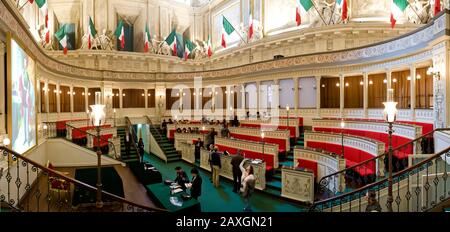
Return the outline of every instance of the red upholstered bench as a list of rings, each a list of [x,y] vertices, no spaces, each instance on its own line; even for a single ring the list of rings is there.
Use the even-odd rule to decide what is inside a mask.
[[[288,142],[284,139],[270,138],[266,138],[265,137],[264,142],[272,144],[278,144],[279,152],[282,153],[286,152],[286,142]],[[254,136],[246,135],[235,133],[230,133],[230,136],[234,138],[244,140],[251,141],[262,142],[262,140],[260,137]]]
[[[313,171],[315,179],[317,180],[318,172],[318,168],[317,162],[307,160],[303,159],[298,159],[298,165],[297,167],[309,169]]]

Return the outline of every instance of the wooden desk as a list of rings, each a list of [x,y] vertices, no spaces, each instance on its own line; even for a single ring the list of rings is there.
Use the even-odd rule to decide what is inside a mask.
[[[163,183],[154,184],[146,185],[147,193],[153,201],[160,207],[166,209],[170,212],[201,212],[200,204],[198,200],[192,198],[188,200],[183,201],[182,206],[178,206],[174,205],[170,202],[170,197],[178,197],[181,201],[181,195],[185,192],[181,192],[171,195],[170,192],[170,187]]]

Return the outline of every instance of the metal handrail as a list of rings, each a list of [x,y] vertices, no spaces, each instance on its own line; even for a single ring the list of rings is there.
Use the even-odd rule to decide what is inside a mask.
[[[374,162],[385,156],[389,155],[389,151],[386,151],[382,154],[377,156],[359,163],[352,166],[339,171],[325,176],[320,179],[318,183],[323,183],[326,179],[339,174],[343,174],[348,171],[360,166],[363,166],[371,162]],[[434,133],[434,132],[443,131],[449,131],[450,129],[450,128],[439,128],[425,134],[413,140],[399,146],[393,149],[393,152],[400,150],[423,139],[424,138],[428,137]]]
[[[140,160],[143,160],[139,151],[136,140],[137,140],[137,134],[134,129],[130,119],[129,117],[125,117],[126,122],[126,126],[129,131],[131,134],[131,141],[133,144],[133,146],[136,150]]]
[[[15,152],[4,146],[0,146],[0,150],[6,151],[13,156],[33,165],[33,168],[40,169],[53,176],[55,176],[68,182],[81,187],[86,188],[93,191],[97,191],[97,188],[72,178],[64,175],[57,171],[48,168],[34,161]],[[165,212],[168,210],[162,208],[154,207],[150,207],[146,206],[130,201],[111,193],[102,190],[102,194],[109,197],[114,200],[145,210],[150,211],[161,212]]]
[[[147,121],[147,125],[148,123],[151,127],[155,127],[156,128],[152,122],[150,118],[146,115],[143,116],[145,117]],[[157,134],[160,140],[162,140],[162,136],[157,129],[156,130]]]
[[[313,204],[310,208],[310,211],[314,211],[314,208],[318,205],[324,205],[328,203],[329,202],[331,202],[335,201],[339,199],[343,199],[349,197],[349,201],[353,200],[351,196],[364,191],[368,189],[372,188],[375,186],[379,186],[388,181],[388,177],[383,179],[375,182],[364,186],[353,191],[336,196],[328,199],[315,202]],[[441,158],[442,155],[448,155],[446,154],[450,152],[450,147],[447,147],[447,148],[436,154],[408,168],[393,174],[392,179],[397,179],[397,181],[400,181],[402,176],[406,173],[410,172],[421,167],[425,164],[425,165],[437,158]],[[443,130],[437,129],[434,131],[441,131]],[[359,196],[363,196],[360,193]],[[448,129],[442,129],[445,130],[450,130]],[[384,186],[385,188],[388,186]]]
[[[119,157],[117,155],[117,151],[115,146],[114,143],[111,142],[105,139],[103,139],[100,135],[100,138],[98,138],[98,135],[93,134],[87,131],[87,130],[85,131],[79,128],[77,128],[73,126],[66,123],[66,126],[70,127],[73,130],[82,132],[92,136],[95,138],[100,139],[100,141],[105,141],[110,145],[112,145],[114,152],[114,156],[117,160]],[[99,141],[98,143],[100,143]]]

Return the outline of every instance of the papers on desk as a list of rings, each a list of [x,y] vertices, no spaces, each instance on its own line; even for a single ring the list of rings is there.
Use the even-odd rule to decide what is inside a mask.
[[[177,189],[173,189],[172,192],[174,194],[184,191],[180,188],[175,188]]]
[[[176,206],[181,207],[183,205],[183,201],[181,200],[177,197],[170,197],[170,200],[171,204]]]

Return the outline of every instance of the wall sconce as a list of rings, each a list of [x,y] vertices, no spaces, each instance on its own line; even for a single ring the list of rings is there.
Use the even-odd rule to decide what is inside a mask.
[[[416,77],[416,79],[420,80],[421,79],[421,75],[419,74],[417,74]]]
[[[149,97],[152,95],[149,93],[146,95]]]
[[[323,85],[320,87],[325,88],[325,84],[321,84]]]
[[[336,87],[340,87],[340,83],[336,83]]]
[[[316,85],[313,85],[313,89],[317,89]]]
[[[85,94],[83,91],[82,93],[83,97]]]
[[[140,95],[144,97],[146,95],[143,93]]]
[[[69,95],[71,95],[71,92],[69,91],[66,93]]]
[[[411,76],[408,76],[407,79],[409,82],[411,80]]]
[[[373,81],[371,79],[369,82],[369,85],[373,85]]]
[[[349,82],[345,83],[345,87],[349,87],[349,83],[347,83]]]
[[[88,96],[91,96],[91,93],[89,91]]]
[[[187,93],[183,93],[183,96],[187,95],[185,94]]]
[[[387,79],[384,79],[383,82],[385,84],[387,84]]]
[[[429,67],[427,70],[427,75],[432,76],[430,75],[436,76],[437,80],[440,81],[440,73],[438,69],[433,67]]]
[[[299,86],[299,90],[300,90],[304,87],[301,86]]]
[[[397,79],[395,78],[391,81],[394,83],[398,82],[397,81]]]
[[[365,84],[364,83],[363,81],[360,81],[360,84],[361,86]]]
[[[127,95],[124,93],[121,95],[124,97]]]

